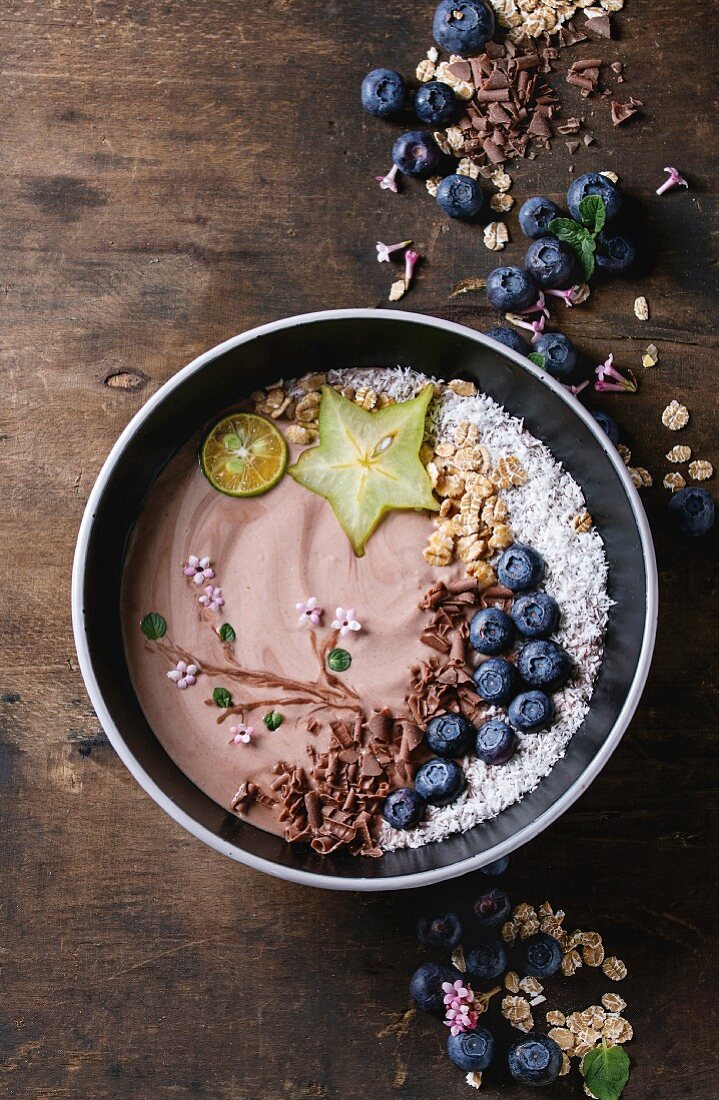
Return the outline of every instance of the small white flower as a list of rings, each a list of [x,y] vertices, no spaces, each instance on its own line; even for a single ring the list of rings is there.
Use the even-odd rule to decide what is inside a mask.
[[[356,613],[355,609],[347,609],[346,611],[341,607],[336,608],[335,618],[332,622],[332,628],[339,631],[341,636],[345,636],[351,631],[357,631],[361,630],[361,624],[356,618]]]
[[[231,744],[249,744],[254,733],[254,727],[247,726],[243,723],[230,727],[231,736],[228,743]]]
[[[313,596],[307,600],[296,604],[296,608],[300,613],[298,621],[300,626],[310,625],[315,626],[319,625],[324,610],[319,606],[317,598]]]

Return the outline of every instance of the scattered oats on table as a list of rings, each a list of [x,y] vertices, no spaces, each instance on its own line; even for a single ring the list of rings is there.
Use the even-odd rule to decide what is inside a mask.
[[[663,479],[663,488],[671,490],[672,493],[684,488],[686,486],[686,482],[682,474],[677,471],[673,471],[666,474]]]
[[[624,463],[627,467],[631,461],[631,451],[625,444],[619,443],[617,446],[617,450]]]
[[[642,321],[647,321],[649,318],[649,306],[646,297],[642,296],[638,296],[635,300],[634,305],[634,311],[636,318]]]
[[[627,468],[633,483],[637,489],[653,486],[653,479],[651,475],[645,468],[628,466]]]
[[[597,967],[601,965],[604,960],[605,952],[601,941],[598,945],[592,946],[583,946],[582,951],[583,962],[588,966],[593,967]]]
[[[502,222],[490,222],[485,227],[483,234],[483,240],[486,247],[491,251],[502,251],[509,240],[509,234],[506,225]]]
[[[575,1044],[575,1037],[570,1029],[563,1027],[553,1027],[548,1031],[548,1036],[555,1041],[562,1051],[571,1051]]]
[[[615,993],[610,993],[603,994],[601,1001],[604,1008],[611,1013],[619,1013],[627,1007],[627,1004],[621,996]]]
[[[565,1020],[565,1014],[558,1010],[549,1010],[546,1014],[546,1020],[548,1025],[558,1027],[564,1026]]]
[[[619,177],[614,171],[610,170],[605,170],[598,173],[602,176],[608,179],[616,185],[619,181]]]
[[[471,157],[465,157],[460,160],[456,170],[457,174],[467,176],[473,179],[477,179],[479,175],[479,166]]]
[[[425,182],[426,189],[432,197],[436,197],[437,191],[442,178],[443,177],[437,176],[428,178]]]
[[[482,1073],[478,1071],[471,1071],[466,1074],[466,1083],[471,1087],[475,1089],[480,1089],[482,1082]]]
[[[614,981],[620,981],[627,977],[627,968],[623,961],[614,956],[610,956],[605,959],[602,966],[602,970],[607,977]]]
[[[642,366],[646,369],[656,366],[658,359],[658,350],[654,344],[649,344],[642,356]]]
[[[406,292],[406,285],[404,279],[399,279],[392,283],[388,297],[390,301],[398,301],[403,297]]]
[[[566,976],[572,976],[582,964],[582,960],[578,951],[574,948],[570,948],[564,955],[562,959],[561,966],[562,973]]]
[[[687,408],[674,398],[664,410],[661,417],[663,425],[673,431],[679,430],[685,426],[689,420],[689,413]]]
[[[502,169],[496,169],[490,176],[490,182],[496,187],[499,192],[505,192],[511,189],[513,181],[511,176]]]
[[[697,481],[702,481],[711,478],[714,472],[712,464],[706,460],[699,459],[691,462],[688,467],[688,471],[691,478]]]
[[[490,207],[494,212],[504,213],[508,212],[514,205],[514,198],[506,192],[499,192],[492,195],[490,199]]]
[[[431,59],[425,57],[417,66],[415,73],[416,78],[419,82],[424,83],[431,81],[434,78],[436,70],[436,66]]]
[[[665,456],[668,461],[678,463],[688,462],[692,454],[690,446],[680,445],[676,445]]]
[[[461,944],[453,950],[451,957],[452,964],[462,973],[466,973],[467,967],[463,946]]]
[[[520,992],[520,982],[518,974],[513,971],[508,971],[505,975],[504,982],[505,988],[511,993],[516,994]]]

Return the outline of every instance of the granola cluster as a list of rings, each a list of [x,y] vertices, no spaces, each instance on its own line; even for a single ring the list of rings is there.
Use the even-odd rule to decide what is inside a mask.
[[[538,39],[542,34],[556,32],[562,24],[573,18],[578,9],[583,10],[588,17],[599,16],[622,9],[624,0],[490,0],[500,26],[507,28],[511,39],[518,40],[524,35]]]
[[[492,557],[512,544],[514,535],[507,521],[508,509],[501,491],[525,483],[526,474],[519,460],[513,455],[502,457],[494,466],[487,448],[481,445],[479,429],[467,420],[458,424],[452,441],[441,441],[433,447],[426,446],[421,453],[435,492],[442,504],[424,553],[425,560],[432,566],[447,566],[455,559],[466,564],[468,575],[474,577],[482,590],[496,582],[496,574],[489,562]],[[449,382],[449,387],[461,396],[473,396],[477,391],[471,382]]]
[[[315,372],[306,374],[288,386],[280,380],[264,390],[254,391],[250,396],[255,411],[276,420],[290,421],[283,433],[289,441],[302,446],[317,443],[319,439],[318,420],[321,397],[321,388],[327,381],[326,373]],[[366,385],[358,388],[346,387],[338,389],[343,396],[369,411],[383,408],[394,402],[388,394],[379,394]]]

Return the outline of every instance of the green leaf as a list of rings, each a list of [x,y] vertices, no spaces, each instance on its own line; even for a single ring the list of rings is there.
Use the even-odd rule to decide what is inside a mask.
[[[536,352],[532,352],[527,357],[536,365],[541,368],[544,368],[546,360],[544,356]]]
[[[263,718],[263,723],[269,731],[273,731],[277,730],[284,720],[284,718],[282,714],[274,710],[267,713]]]
[[[340,648],[335,648],[328,653],[327,661],[329,668],[335,672],[344,672],[350,667],[352,659],[350,653],[344,649]]]
[[[551,221],[548,227],[549,233],[576,248],[582,240],[589,236],[588,230],[577,222],[569,218],[556,218]]]
[[[232,704],[232,697],[230,692],[224,687],[217,687],[213,690],[212,697],[214,702],[218,707],[225,708],[229,708]]]
[[[595,238],[600,231],[601,231],[606,221],[606,209],[603,199],[597,195],[589,195],[584,197],[579,204],[579,212],[583,224]]]
[[[157,640],[161,638],[165,635],[167,628],[167,623],[163,616],[156,612],[151,612],[144,616],[140,624],[141,630],[149,640]]]
[[[219,629],[218,633],[221,641],[231,643],[236,640],[236,633],[233,627],[228,623],[223,623]]]
[[[619,1100],[629,1078],[630,1068],[629,1057],[621,1046],[609,1047],[604,1040],[601,1046],[596,1047],[585,1055],[581,1065],[581,1070],[588,1088],[597,1100]]]
[[[595,269],[595,261],[596,245],[594,239],[588,236],[581,243],[577,252],[578,261],[583,273],[585,282],[589,281]]]
[[[580,225],[571,219],[559,218],[550,222],[549,231],[559,239],[569,244],[575,252],[578,264],[586,282],[594,272],[594,260],[596,245],[593,236],[586,227]]]

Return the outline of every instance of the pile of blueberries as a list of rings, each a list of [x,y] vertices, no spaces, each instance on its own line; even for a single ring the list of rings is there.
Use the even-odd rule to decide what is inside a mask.
[[[472,752],[487,765],[500,766],[511,760],[517,746],[516,730],[533,735],[550,725],[555,712],[550,694],[564,685],[572,672],[571,660],[564,649],[548,637],[558,625],[560,610],[555,600],[544,591],[534,591],[544,575],[544,559],[530,546],[517,543],[503,552],[496,567],[499,582],[516,594],[510,615],[493,605],[477,612],[471,621],[469,635],[472,646],[483,659],[472,675],[478,695],[489,705],[507,708],[509,722],[493,717],[475,729],[461,713],[445,713],[432,717],[425,732],[425,742],[435,755],[417,769],[414,788],[399,788],[388,795],[383,810],[384,819],[395,829],[414,828],[423,818],[427,805],[445,806],[455,801],[465,788],[465,773],[456,760]],[[514,663],[501,655],[511,650],[519,636],[522,642]]]
[[[473,902],[467,923],[454,911],[419,918],[416,935],[422,945],[441,952],[451,952],[461,943],[474,945],[466,954],[466,975],[448,962],[425,962],[416,969],[410,980],[410,995],[419,1009],[441,1018],[445,1012],[443,983],[469,982],[476,995],[484,983],[495,983],[510,967],[509,950],[497,933],[501,925],[511,917],[511,903],[505,891],[494,888],[483,894]],[[517,1082],[538,1087],[549,1085],[558,1077],[562,1063],[562,1053],[557,1043],[546,1035],[532,1031],[507,1047],[506,1066]],[[447,1053],[450,1061],[464,1071],[482,1072],[499,1062],[497,1055],[500,1044],[490,1029],[480,1023],[475,1027],[447,1037]],[[562,951],[558,942],[547,934],[539,933],[520,943],[511,965],[520,975],[544,979],[557,973],[561,965]],[[509,863],[506,858],[484,868],[482,873],[494,876],[503,873]]]
[[[492,9],[481,0],[440,0],[435,12],[433,23],[433,36],[438,46],[449,53],[470,56],[480,54],[494,34],[495,21]],[[382,119],[401,119],[407,112],[409,96],[405,80],[398,71],[378,67],[363,79],[361,90],[362,105],[369,114]],[[413,128],[399,136],[394,143],[392,153],[394,167],[406,176],[423,178],[443,172],[444,158],[431,132]],[[434,128],[450,126],[459,116],[459,104],[451,87],[440,81],[434,80],[421,85],[414,94],[412,105],[415,117],[422,123]],[[445,175],[437,190],[436,200],[449,217],[468,219],[476,217],[484,206],[484,195],[476,179],[453,173]]]

